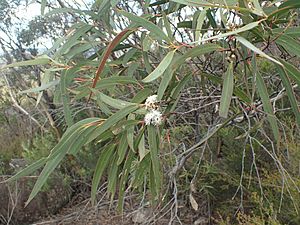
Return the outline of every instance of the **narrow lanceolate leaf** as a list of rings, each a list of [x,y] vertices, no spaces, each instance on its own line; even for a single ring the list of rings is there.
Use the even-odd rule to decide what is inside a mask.
[[[41,0],[41,4],[40,2],[41,6],[41,15],[43,16],[45,11],[46,3],[47,5],[47,0]]]
[[[72,75],[73,68],[69,70],[63,71],[61,74],[60,88],[61,94],[61,100],[63,104],[63,111],[65,120],[68,127],[72,126],[73,125],[73,121],[72,112],[70,106],[70,98],[68,92],[67,93],[68,81],[67,83],[68,76]]]
[[[118,156],[117,165],[119,165],[124,161],[126,154],[127,148],[128,150],[128,145],[126,132],[124,132],[121,136],[120,141],[118,145],[117,152]]]
[[[260,16],[264,16],[266,15],[263,10],[261,6],[260,5],[259,1],[257,0],[251,0],[251,3],[252,1],[254,7],[251,9],[253,13]]]
[[[293,91],[293,89],[284,69],[280,66],[276,65],[278,71],[283,84],[286,90],[286,92],[288,96],[289,100],[291,104],[291,107],[295,115],[298,126],[300,126],[300,113],[298,105],[298,102]]]
[[[128,102],[123,100],[117,99],[115,99],[109,96],[102,93],[98,93],[97,95],[97,99],[98,98],[105,103],[110,106],[117,109],[121,109],[128,106],[132,105],[136,105],[138,104]]]
[[[297,84],[300,88],[300,71],[295,67],[291,64],[287,62],[283,61],[285,60],[278,59],[284,66],[285,71],[286,71],[288,76],[292,78],[292,79],[296,81]]]
[[[97,96],[98,100],[99,100],[112,107],[118,109],[122,109],[128,106],[132,106],[132,105],[136,106],[139,104],[128,102],[123,100],[111,98],[111,97],[102,93],[98,93]],[[145,114],[146,112],[147,111],[143,108],[136,110],[136,113],[141,114]]]
[[[98,160],[95,171],[93,176],[91,192],[91,200],[94,205],[96,197],[98,186],[99,184],[103,173],[108,165],[108,164],[112,155],[114,151],[115,145],[112,144],[110,145],[104,149],[102,151],[98,159]]]
[[[84,133],[89,133],[89,129],[94,129],[94,127],[84,127],[79,130],[75,131],[74,134],[73,138],[61,148],[56,156],[52,156],[51,157],[52,153],[46,158],[47,162],[41,173],[38,178],[26,203],[26,205],[31,202],[31,201],[38,193],[46,182],[51,173],[54,171],[63,159],[68,152],[69,154],[71,149],[73,152],[77,152],[86,142],[86,134]]]
[[[76,135],[86,127],[94,124],[98,124],[101,120],[98,118],[86,118],[88,119],[84,119],[76,123],[72,126],[66,130],[58,144],[51,150],[50,154],[47,158],[47,160],[53,159],[55,157],[65,148],[70,148],[71,143],[79,136]]]
[[[140,142],[139,140],[138,148],[139,160],[142,161],[144,157],[145,157],[148,152],[146,151],[145,144],[145,138],[144,133],[141,137]]]
[[[116,164],[117,158],[115,153],[113,157],[113,159],[110,164],[108,170],[108,183],[107,190],[111,195],[111,203],[114,199],[114,198],[116,191],[117,184],[119,171],[119,166],[116,166]]]
[[[155,127],[151,125],[149,126],[148,127],[148,139],[150,152],[152,167],[153,172],[154,176],[155,188],[157,194],[158,194],[161,187],[161,183],[160,166],[158,154],[159,154],[158,149],[158,139],[156,127]]]
[[[184,64],[187,59],[196,57],[205,54],[215,51],[221,48],[221,47],[215,44],[203,44],[205,45],[200,45],[188,50],[188,51],[181,56],[179,56],[172,61],[171,64],[164,73],[163,80],[162,78],[157,94],[158,92],[158,100],[161,100],[169,84],[173,77],[174,72],[178,69],[177,68]]]
[[[88,142],[92,141],[95,139],[110,128],[118,122],[124,118],[129,114],[133,112],[139,108],[139,106],[133,105],[132,106],[128,106],[120,110],[111,116],[96,129],[95,130],[90,136]]]
[[[126,184],[128,179],[128,174],[129,176],[131,166],[134,158],[134,154],[133,151],[129,151],[123,167],[122,170],[122,175],[120,181],[118,202],[118,206],[117,207],[118,211],[122,211],[123,210],[124,200]]]
[[[174,38],[171,28],[171,26],[166,14],[164,12],[163,15],[164,27],[166,28],[168,36],[170,39],[174,40]]]
[[[287,9],[296,8],[300,8],[300,2],[297,0],[287,0],[282,3],[284,4],[281,4],[279,8]]]
[[[42,84],[41,86],[34,88],[33,88],[19,92],[20,94],[29,93],[41,92],[42,91],[50,88],[57,85],[57,83],[58,85],[60,80],[58,79],[56,80],[51,81],[48,83]]]
[[[267,114],[267,118],[269,122],[273,132],[275,138],[278,142],[279,136],[279,130],[275,115],[274,114],[273,108],[271,103],[269,97],[265,83],[262,77],[258,71],[256,73],[256,83],[257,89],[262,101],[264,110]]]
[[[245,46],[254,52],[258,54],[263,57],[264,57],[277,64],[282,66],[282,64],[278,61],[268,55],[259,49],[247,40],[244,38],[240,36],[237,36],[236,39]]]
[[[8,68],[14,67],[27,66],[40,65],[44,65],[50,63],[51,59],[51,58],[47,57],[49,56],[44,55],[42,56],[41,56],[31,60],[22,61],[9,64],[2,67],[0,67],[0,71],[1,70]]]
[[[187,59],[197,57],[201,55],[216,51],[217,50],[222,48],[218,45],[214,44],[203,44],[205,45],[201,45],[194,47],[186,52],[180,57],[179,56],[176,60],[175,59],[173,64],[172,62],[172,70],[175,70],[187,60]]]
[[[171,42],[170,38],[159,28],[161,27],[159,27],[153,23],[143,18],[130,13],[124,11],[120,11],[120,15],[121,14],[125,16],[133,22],[143,27],[148,30],[154,34],[159,38],[168,42]]]
[[[300,27],[295,27],[289,28],[283,27],[285,28],[276,28],[272,30],[272,32],[275,36],[283,34],[287,35],[291,37],[296,38],[300,37]]]
[[[124,36],[132,32],[132,30],[128,29],[126,29],[124,30],[118,34],[108,46],[102,58],[98,68],[96,72],[94,80],[92,86],[92,88],[96,88],[95,87],[105,66],[105,64],[110,55],[113,50],[120,42]],[[92,93],[91,91],[89,98],[88,97],[88,101],[89,101],[91,97]]]
[[[224,38],[229,36],[236,35],[243,32],[250,30],[258,26],[260,22],[261,21],[256,21],[258,22],[253,22],[246,25],[242,27],[226,33],[224,33],[214,36],[204,39],[201,40],[201,42],[206,42],[212,40]]]
[[[66,154],[59,154],[58,156],[51,160],[47,162],[41,173],[38,178],[32,190],[30,195],[27,200],[25,206],[27,206],[38,193],[41,189],[50,175],[55,169],[61,161],[65,155]]]
[[[234,83],[233,72],[233,62],[231,62],[225,74],[222,90],[222,93],[220,106],[219,115],[224,118],[227,118],[230,105],[233,92]]]
[[[182,4],[189,5],[187,6],[204,7],[206,6],[211,7],[219,7],[223,8],[226,7],[226,8],[231,6],[235,6],[238,2],[237,0],[226,0],[216,1],[206,0],[208,1],[202,0],[171,0],[172,2],[176,2]]]
[[[134,147],[134,125],[130,126],[128,126],[127,130],[126,128],[127,134],[127,138],[128,144],[131,150],[135,152],[136,151]],[[128,116],[128,120],[133,120],[134,122],[135,118],[135,114],[129,114]]]
[[[165,113],[172,112],[176,107],[180,98],[179,97],[180,93],[184,87],[190,79],[192,76],[191,72],[190,74],[186,75],[177,85],[173,90],[171,94],[171,99],[175,101],[173,104],[169,104],[165,111]]]
[[[195,33],[195,41],[200,41],[201,36],[201,32],[202,26],[204,22],[205,17],[206,17],[207,10],[205,7],[200,13],[200,14],[197,19],[197,23]]]
[[[279,37],[275,42],[283,47],[289,54],[298,56],[299,58],[300,56],[300,46],[299,48],[300,43],[299,41],[285,34],[281,34]]]
[[[28,166],[24,169],[19,172],[13,176],[3,182],[10,182],[18,179],[22,177],[27,176],[31,174],[43,166],[46,162],[46,158],[42,158],[38,160],[32,164]]]
[[[151,82],[154,80],[155,80],[161,76],[168,67],[170,64],[173,58],[174,54],[176,50],[174,50],[169,52],[158,66],[157,68],[146,77],[142,80],[142,81],[146,83]]]

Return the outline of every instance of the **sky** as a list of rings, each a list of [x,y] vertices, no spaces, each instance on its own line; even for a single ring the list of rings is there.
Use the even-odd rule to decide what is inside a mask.
[[[28,24],[34,17],[42,15],[41,14],[41,5],[35,0],[31,0],[33,1],[29,1],[28,5],[23,4],[19,6],[15,12],[17,17],[22,21],[21,29],[23,26],[25,29]],[[63,1],[75,7],[75,3],[81,7],[86,9],[85,4],[86,3],[90,2],[93,0],[67,0]],[[48,48],[52,47],[52,43],[47,40],[41,40],[39,41],[43,41],[44,46]],[[11,18],[13,23],[17,23],[20,21],[19,20],[15,18]],[[0,32],[1,37],[5,39],[6,38],[7,40],[7,36],[3,33]],[[0,57],[3,53],[0,47]],[[45,13],[49,12],[46,6]],[[0,62],[1,64],[1,60],[0,58]]]
[[[39,3],[35,3],[35,2],[30,4],[26,7],[27,6],[20,6],[16,13],[17,13],[17,16],[21,18],[29,21],[30,20],[36,16],[40,15],[41,13],[41,8]]]

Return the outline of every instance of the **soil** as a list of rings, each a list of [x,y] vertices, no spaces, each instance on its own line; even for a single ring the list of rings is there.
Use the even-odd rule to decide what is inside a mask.
[[[207,218],[199,216],[199,213],[194,211],[188,207],[181,207],[179,211],[181,223],[175,218],[170,219],[171,210],[153,210],[148,206],[144,207],[140,207],[139,204],[134,204],[137,200],[137,195],[129,196],[126,200],[124,206],[124,210],[122,214],[115,212],[116,203],[115,201],[112,205],[109,200],[103,195],[97,206],[92,206],[88,195],[79,194],[79,195],[73,198],[72,201],[57,214],[55,216],[51,216],[33,224],[34,225],[115,225],[150,224],[161,225],[170,224],[175,225],[179,224],[202,225],[208,225]]]
[[[128,193],[124,203],[123,212],[117,214],[116,209],[117,201],[111,202],[106,193],[105,188],[98,192],[98,204],[95,206],[91,204],[90,197],[90,187],[86,184],[85,187],[77,187],[72,190],[73,195],[65,205],[60,207],[60,209],[55,211],[51,210],[52,204],[51,199],[62,200],[66,194],[63,190],[56,188],[48,192],[52,194],[49,201],[43,194],[39,195],[42,197],[35,199],[36,203],[32,205],[31,212],[24,217],[24,213],[20,213],[21,217],[18,219],[18,214],[14,214],[14,219],[7,223],[0,223],[4,225],[23,225],[27,224],[36,225],[111,225],[152,224],[161,225],[168,224],[173,225],[180,224],[203,225],[209,224],[206,216],[198,210],[194,211],[189,202],[183,201],[174,202],[174,200],[164,204],[164,208],[158,206],[154,209],[151,208],[149,203],[147,203],[143,206],[141,206],[141,197],[137,194],[132,194]],[[26,188],[20,186],[23,191],[26,190],[26,195],[30,193],[30,185]],[[55,210],[57,207],[57,202],[55,202]],[[199,203],[204,201],[197,199]],[[22,204],[19,208],[23,210]],[[40,213],[44,213],[42,218]],[[27,199],[25,195],[24,200]]]

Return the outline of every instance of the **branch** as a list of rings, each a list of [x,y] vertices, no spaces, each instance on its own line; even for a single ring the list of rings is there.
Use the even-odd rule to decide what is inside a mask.
[[[46,129],[28,112],[21,106],[20,106],[15,98],[8,80],[5,74],[2,74],[8,87],[9,96],[10,96],[12,102],[14,107],[16,108],[22,113],[27,116],[39,127],[44,130]]]

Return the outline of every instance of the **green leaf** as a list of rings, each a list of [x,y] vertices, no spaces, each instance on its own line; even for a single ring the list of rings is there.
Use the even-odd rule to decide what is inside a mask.
[[[250,30],[258,26],[260,22],[261,21],[255,21],[257,22],[253,22],[246,25],[242,27],[226,33],[224,33],[217,35],[204,39],[203,39],[199,42],[206,42],[211,40],[224,38],[229,36],[236,35],[243,32]]]
[[[143,82],[148,83],[154,80],[155,80],[161,76],[168,67],[170,64],[173,58],[174,54],[176,50],[172,50],[174,51],[170,51],[165,57],[155,70],[142,80]]]
[[[196,43],[198,41],[200,41],[201,35],[201,30],[206,16],[207,10],[207,8],[205,8],[202,10],[201,11],[197,19],[197,21],[195,33],[195,39]]]
[[[69,139],[70,141],[61,146],[61,147],[55,157],[54,154],[56,152],[51,152],[49,156],[47,158],[47,162],[41,173],[38,178],[28,199],[26,203],[26,205],[36,196],[43,186],[50,175],[55,169],[58,165],[63,159],[68,152],[71,154],[70,149],[73,153],[78,151],[85,143],[87,139],[86,140],[86,135],[90,134],[89,130],[92,129],[96,129],[93,127],[81,127],[75,131],[71,139]]]
[[[275,115],[274,114],[273,108],[271,103],[269,97],[265,83],[262,77],[258,71],[256,71],[256,83],[257,89],[262,101],[264,110],[267,114],[267,118],[269,122],[273,132],[274,136],[277,142],[279,139],[279,135],[280,135],[278,126]]]
[[[41,6],[41,15],[43,16],[45,11],[46,3],[47,5],[47,0],[41,0],[41,4],[40,2]]]
[[[134,174],[134,179],[133,179],[131,184],[134,188],[138,188],[142,186],[144,181],[145,181],[145,178],[147,178],[148,169],[151,168],[150,159],[149,155],[148,155],[145,157],[139,162]]]
[[[120,110],[111,116],[106,120],[95,130],[93,134],[91,134],[90,138],[88,142],[89,142],[95,139],[114,125],[125,117],[129,114],[135,111],[139,108],[139,106],[133,105],[129,106],[128,106]]]
[[[175,110],[176,106],[177,105],[180,98],[179,97],[180,93],[184,87],[190,79],[192,76],[191,72],[190,74],[186,75],[182,80],[181,79],[175,88],[174,88],[171,94],[171,98],[174,102],[173,104],[169,104],[165,111],[165,113],[171,112]]]
[[[51,17],[52,15],[66,13],[76,13],[82,15],[88,15],[95,18],[98,16],[97,14],[90,10],[83,10],[71,8],[56,8],[48,12],[43,16],[47,17]]]
[[[62,55],[67,53],[74,45],[76,45],[78,39],[84,35],[86,34],[86,32],[93,28],[93,26],[86,24],[80,24],[80,26],[78,29],[74,29],[73,32],[72,32],[66,36],[67,41],[63,44],[61,48],[55,53],[55,56],[56,58]]]
[[[158,154],[159,154],[158,149],[158,139],[157,132],[158,132],[155,126],[150,125],[150,126],[147,127],[148,131],[148,138],[150,153],[152,166],[155,184],[155,188],[157,195],[160,191],[161,187],[161,179],[160,166]]]
[[[130,59],[132,59],[135,54],[137,53],[137,49],[136,48],[132,48],[128,51],[127,51],[123,58],[122,63],[122,65],[126,66]]]
[[[212,7],[228,7],[237,5],[238,1],[236,0],[207,0],[209,1],[201,0],[171,0],[171,1],[191,6],[199,7],[203,7],[207,6]]]
[[[184,21],[177,23],[177,28],[185,28],[192,29],[192,21]]]
[[[144,52],[148,52],[151,48],[151,45],[153,41],[150,36],[150,35],[144,33],[142,41],[142,49]]]
[[[141,103],[148,97],[149,97],[152,92],[152,90],[148,88],[145,88],[136,93],[136,95],[132,98],[131,102],[136,103]]]
[[[150,173],[149,179],[149,187],[151,195],[151,199],[152,205],[154,205],[156,197],[158,196],[156,185],[156,183],[155,176],[153,170],[153,166],[151,162],[149,169],[149,175]]]
[[[253,13],[260,16],[266,16],[266,15],[263,10],[258,0],[250,0],[253,4],[253,8],[251,8],[252,13]]]
[[[134,153],[133,151],[129,151],[127,156],[126,160],[122,169],[122,175],[120,181],[119,194],[118,203],[118,207],[117,207],[120,212],[121,210],[122,212],[124,203],[125,189],[126,185],[128,178],[128,177],[130,170],[134,157]]]
[[[131,126],[128,126],[126,130],[128,132],[126,132],[127,134],[127,138],[128,144],[130,148],[133,152],[137,152],[136,151],[134,147],[134,126],[135,124]],[[133,114],[129,114],[128,116],[128,120],[135,120],[135,115]]]
[[[129,13],[125,11],[119,11],[120,13],[121,14],[125,16],[132,21],[138,25],[143,27],[147,29],[151,32],[157,36],[157,38],[162,38],[160,39],[164,40],[168,42],[171,42],[170,38],[161,30],[158,26],[142,17],[137,16],[133,14]]]
[[[278,38],[277,38],[275,42],[283,47],[286,51],[292,55],[296,55],[296,56],[300,57],[300,46],[299,48],[300,42],[289,36],[284,34],[283,34]]]
[[[298,126],[300,126],[300,113],[298,105],[298,102],[292,89],[291,84],[286,74],[286,73],[281,66],[277,65],[276,66],[276,67],[279,73],[279,75],[286,90],[289,100],[291,104],[291,107],[295,115]]]
[[[9,64],[4,66],[0,68],[0,71],[4,69],[10,68],[13,67],[30,66],[37,65],[43,65],[47,64],[51,62],[51,58],[45,55],[43,55],[31,60],[22,61]]]
[[[138,104],[128,102],[126,101],[112,98],[109,96],[102,93],[98,93],[97,95],[97,99],[98,98],[105,103],[110,106],[117,109],[122,109],[128,106],[136,105]]]
[[[61,74],[60,88],[62,104],[63,104],[63,111],[65,120],[68,127],[72,126],[73,124],[73,119],[71,110],[70,105],[70,99],[67,90],[68,81],[67,83],[68,76],[71,76],[73,71],[74,72],[75,72],[74,69],[70,69],[70,70],[63,71]]]
[[[111,196],[111,201],[115,200],[114,199],[115,194],[117,185],[118,178],[119,166],[116,166],[116,162],[117,160],[116,153],[113,158],[114,158],[109,166],[108,173],[108,184],[107,189],[109,194],[110,192]]]
[[[10,182],[18,179],[22,177],[27,176],[38,170],[40,168],[45,164],[47,160],[43,157],[25,168],[14,175],[8,179],[3,182]]]
[[[167,68],[164,75],[157,92],[158,96],[158,100],[161,100],[169,84],[173,77],[174,72],[178,69],[177,68],[184,64],[187,59],[199,56],[216,50],[220,48],[220,46],[213,44],[206,44],[204,45],[200,45],[188,50],[184,55],[176,57],[172,62],[170,67]]]
[[[295,80],[299,87],[300,87],[300,71],[295,67],[291,64],[283,60],[279,59],[278,59],[284,66],[285,71],[286,69],[287,75],[288,75]]]
[[[224,77],[224,81],[223,83],[221,99],[220,106],[219,115],[224,118],[227,118],[230,105],[233,92],[234,83],[233,72],[233,62],[231,62],[228,67]]]
[[[61,161],[65,155],[67,153],[63,152],[55,157],[55,158],[47,162],[41,173],[38,178],[32,190],[28,199],[25,204],[26,207],[38,193],[41,189],[50,175],[55,169]]]
[[[70,145],[68,152],[68,154],[76,155],[78,152],[87,141],[89,138],[89,137],[94,131],[97,128],[96,123],[95,125],[91,125],[84,127],[78,132],[77,137],[78,138],[74,138],[74,140]]]
[[[174,70],[176,69],[186,61],[187,59],[192,58],[205,54],[215,51],[222,48],[218,45],[214,44],[203,44],[205,45],[201,45],[191,48],[193,49],[190,49],[181,56],[175,59],[174,62],[173,64],[172,62],[172,69]]]
[[[300,2],[297,0],[287,0],[283,2],[279,7],[281,9],[289,9],[296,8],[300,8]]]
[[[87,118],[76,123],[72,126],[66,130],[66,131],[57,145],[51,150],[50,154],[47,158],[47,160],[50,160],[60,154],[63,149],[67,149],[65,150],[68,151],[73,142],[78,138],[78,133],[79,133],[85,129],[86,127],[99,122],[101,120],[98,118]]]
[[[138,70],[139,66],[140,66],[138,62],[131,62],[128,67],[127,70],[127,76],[129,77],[133,77],[135,72]]]
[[[101,89],[105,89],[110,88],[117,85],[134,84],[139,84],[137,80],[131,77],[123,76],[113,76],[111,77],[103,78],[98,81],[97,84],[94,89],[98,90]],[[79,94],[81,94],[81,97],[88,95],[90,91],[88,88],[90,87],[90,84],[86,84],[81,86],[76,89],[76,93],[77,92],[83,91]]]
[[[163,15],[164,26],[166,29],[168,36],[171,40],[174,40],[174,38],[171,28],[171,26],[166,14],[164,12]]]
[[[33,88],[19,92],[19,94],[31,93],[40,92],[50,88],[57,85],[58,83],[59,85],[60,80],[58,79],[56,80],[54,80],[48,83],[42,84],[41,86],[34,88]]]
[[[27,204],[36,196],[43,186],[50,175],[62,160],[67,153],[74,154],[86,143],[88,137],[91,133],[90,131],[96,128],[92,126],[82,126],[82,120],[80,122],[71,127],[65,134],[62,138],[60,142],[50,153],[46,160],[47,162],[41,173],[38,178],[28,199],[26,203]],[[85,122],[88,120],[93,120],[96,118],[90,118],[83,121]],[[87,125],[89,124],[84,123]]]
[[[251,98],[240,88],[235,86],[233,92],[235,96],[236,96],[246,103],[251,104]],[[210,74],[203,73],[200,75],[204,75],[202,76],[206,77],[212,82],[216,84],[222,84],[222,80],[223,81],[221,78]]]
[[[98,93],[96,96],[98,97],[96,98],[108,105],[116,109],[122,109],[129,106],[138,106],[138,104],[129,102],[123,100],[111,98],[111,97],[102,93]],[[145,114],[146,112],[147,111],[143,108],[136,110],[136,113],[141,114]]]
[[[251,43],[247,40],[240,36],[237,36],[236,39],[245,46],[254,52],[258,54],[263,57],[264,57],[277,64],[282,66],[282,64],[280,62],[269,56],[265,53],[256,47]]]
[[[123,162],[126,155],[126,152],[128,148],[128,145],[126,132],[123,132],[121,136],[120,141],[118,145],[117,151],[118,155],[117,165],[119,165]]]
[[[146,155],[147,155],[149,151],[146,150],[145,145],[145,137],[143,133],[139,142],[138,147],[139,160],[142,161]]]
[[[149,58],[147,52],[142,51],[144,52],[142,52],[143,57],[144,65],[147,72],[147,73],[151,73],[153,67],[152,66],[150,63]]]
[[[95,204],[96,196],[98,187],[102,176],[104,171],[109,164],[108,164],[112,155],[113,155],[115,147],[116,146],[110,143],[106,148],[102,150],[98,159],[97,163],[93,177],[92,183],[91,194],[91,201],[94,205]]]
[[[284,34],[291,37],[295,38],[299,38],[300,36],[300,27],[296,27],[288,28],[284,27],[286,28],[276,28],[272,30],[273,34],[278,35]]]

